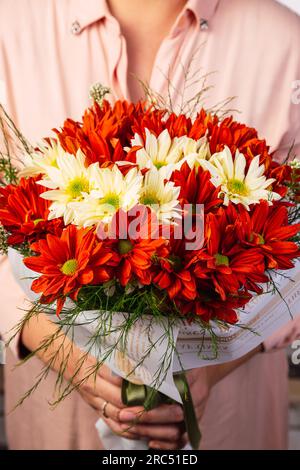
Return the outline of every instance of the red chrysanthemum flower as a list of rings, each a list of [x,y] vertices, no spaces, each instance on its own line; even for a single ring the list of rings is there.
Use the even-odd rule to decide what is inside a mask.
[[[124,101],[117,101],[112,107],[108,101],[104,101],[101,107],[96,103],[85,112],[82,123],[76,122],[70,119],[66,120],[62,129],[55,131],[64,150],[72,154],[76,154],[78,148],[86,155],[88,164],[99,162],[100,166],[106,166],[112,162],[121,161],[126,159],[126,153],[123,147],[128,147],[134,135],[134,123],[141,123],[149,114],[160,115],[164,113],[160,111],[153,111],[142,102],[135,104]]]
[[[218,197],[219,189],[214,186],[211,182],[211,176],[208,170],[206,171],[200,167],[191,169],[186,161],[181,167],[181,169],[173,172],[171,180],[178,186],[181,188],[179,196],[179,200],[182,205],[187,204],[203,204],[206,213],[215,207],[218,207],[224,201]]]
[[[141,120],[134,119],[133,132],[139,134],[141,138],[145,141],[146,137],[145,129],[147,129],[153,134],[157,137],[160,134],[166,129],[167,129],[171,138],[180,137],[188,134],[189,130],[191,129],[192,123],[191,119],[182,114],[178,115],[174,113],[170,113],[167,117],[167,112],[165,111],[155,109],[151,109],[146,113],[145,113]]]
[[[105,243],[109,250],[114,254],[112,262],[114,265],[115,276],[119,279],[121,285],[126,286],[130,281],[135,280],[144,285],[149,285],[152,281],[153,276],[152,267],[155,259],[166,256],[168,253],[167,243],[165,239],[159,236],[159,227],[152,211],[144,206],[137,206],[128,212],[119,209],[112,221],[110,229],[109,238]]]
[[[237,236],[241,242],[248,246],[255,247],[259,249],[265,258],[267,267],[271,269],[291,269],[294,265],[292,260],[297,258],[300,254],[297,244],[291,240],[300,230],[300,224],[288,225],[288,210],[284,205],[276,206],[269,206],[267,201],[261,201],[259,205],[254,206],[252,213],[247,212],[244,208],[240,208],[239,215],[239,230],[237,230]]]
[[[188,267],[188,260],[192,253],[185,251],[186,243],[184,239],[180,240],[176,240],[172,237],[170,240],[170,252],[168,257],[162,258],[157,269],[157,273],[153,280],[153,282],[159,286],[159,288],[167,290],[170,299],[181,298],[189,301],[195,299],[197,294],[196,289],[196,282],[195,277]]]
[[[210,284],[206,283],[198,286],[199,294],[194,301],[186,303],[178,303],[178,307],[183,314],[191,317],[197,316],[201,318],[201,320],[208,323],[212,320],[219,320],[231,324],[235,324],[238,320],[237,309],[242,308],[250,301],[251,295],[247,291],[242,291],[236,296],[228,296],[225,301],[212,290]]]
[[[288,199],[296,203],[300,203],[300,169],[296,168],[286,164],[280,164],[275,161],[273,161],[269,172],[268,177],[276,179],[273,185],[273,191],[279,193],[282,197],[286,196],[289,187],[292,188],[292,192],[290,192]]]
[[[272,186],[272,190],[277,193],[284,197],[286,196],[288,189],[286,183],[291,181],[292,172],[292,168],[288,165],[281,165],[277,162],[273,161],[270,167],[270,169],[268,173],[268,177],[274,179],[275,181]]]
[[[247,160],[249,161],[257,155],[260,155],[260,163],[265,165],[266,170],[268,170],[272,160],[268,147],[265,140],[259,139],[256,129],[249,127],[234,120],[233,117],[228,117],[221,121],[217,122],[215,116],[207,120],[207,129],[206,131],[209,142],[211,153],[219,152],[223,150],[226,145],[234,156],[237,150],[244,154]],[[196,119],[190,134],[198,138],[202,137],[204,134],[197,136],[197,128],[203,126],[202,122],[206,115],[202,112]]]
[[[50,202],[39,196],[48,189],[35,183],[41,178],[38,176],[26,179],[22,177],[18,185],[9,185],[0,189],[0,222],[10,234],[7,242],[11,245],[21,244],[25,242],[31,243],[40,239],[45,238],[46,234],[53,234],[59,236],[63,228],[63,222],[61,218],[49,221],[48,219]]]
[[[35,243],[30,247],[39,255],[23,259],[27,268],[42,274],[39,278],[33,281],[31,289],[36,293],[42,294],[40,300],[41,303],[49,304],[57,301],[57,316],[61,312],[67,296],[76,301],[81,288],[86,285],[96,285],[104,283],[110,279],[107,268],[107,264],[113,255],[103,247],[103,243],[99,241],[93,231],[85,229],[78,229],[73,225],[69,225],[62,233],[60,237],[52,235],[47,235],[46,239]]]
[[[188,134],[188,136],[196,140],[206,135],[209,142],[210,150],[212,154],[223,150],[226,145],[234,156],[237,150],[245,155],[248,165],[255,156],[260,155],[260,163],[265,165],[266,172],[266,176],[271,178],[270,171],[275,165],[265,140],[258,137],[257,130],[235,121],[232,116],[221,120],[202,109],[198,114]]]
[[[195,265],[194,272],[198,279],[210,279],[212,284],[224,302],[229,295],[238,295],[239,289],[244,288],[258,292],[261,292],[261,287],[257,284],[266,282],[270,279],[265,275],[265,268],[264,257],[261,252],[257,247],[245,247],[237,243],[236,227],[234,223],[229,223],[226,214],[226,210],[220,209],[218,214],[208,214],[205,221],[205,232],[206,246],[196,254],[189,265]]]

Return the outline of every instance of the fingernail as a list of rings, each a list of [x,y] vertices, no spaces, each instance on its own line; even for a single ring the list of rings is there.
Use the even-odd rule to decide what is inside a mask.
[[[122,410],[119,414],[119,417],[120,421],[132,421],[136,420],[137,417],[136,414],[135,414],[131,412]]]

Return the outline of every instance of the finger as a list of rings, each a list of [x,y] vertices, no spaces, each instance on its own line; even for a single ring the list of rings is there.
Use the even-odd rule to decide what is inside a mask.
[[[112,384],[101,377],[99,375],[95,383],[94,392],[95,395],[112,404],[118,408],[125,408],[125,406],[122,401],[121,394],[121,389],[120,387],[113,384]]]
[[[101,408],[100,412],[102,417],[111,419],[118,423],[119,425],[121,424],[119,418],[120,410],[121,412],[120,408],[115,407],[114,405],[108,402],[102,401]]]
[[[119,422],[119,414],[121,410],[112,404],[106,401],[101,398],[86,394],[83,398],[85,399],[85,401],[89,403],[89,405],[93,407],[100,415],[102,417],[113,419],[114,421]]]
[[[99,370],[99,375],[107,381],[117,386],[121,386],[123,381],[122,377],[115,375],[112,370],[107,367],[108,366],[103,365]]]
[[[79,392],[83,400],[90,406],[98,412],[100,411],[101,407],[101,399],[98,398],[94,395],[85,391],[81,390],[79,390]]]
[[[158,426],[160,425],[139,424],[135,424],[130,427],[131,432],[140,435],[138,436],[149,438],[153,440],[172,441],[170,442],[178,441],[181,439],[184,433],[184,430],[179,428],[181,427],[177,425],[164,425]],[[122,424],[121,426],[123,430],[128,430],[128,424]]]
[[[179,405],[171,405],[163,404],[154,409],[149,411],[145,411],[144,407],[136,407],[126,408],[121,411],[119,417],[120,421],[125,422],[131,422],[138,421],[138,423],[159,424],[178,423],[182,422],[184,418],[183,413],[182,407]]]
[[[109,418],[102,418],[105,422],[115,434],[120,436],[121,437],[126,438],[132,440],[139,440],[140,436],[128,430],[128,426],[127,429],[123,429],[122,426],[113,420]]]

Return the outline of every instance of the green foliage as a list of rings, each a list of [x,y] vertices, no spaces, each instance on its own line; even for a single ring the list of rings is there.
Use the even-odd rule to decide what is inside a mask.
[[[8,253],[8,247],[9,247],[7,239],[8,239],[8,234],[2,225],[0,225],[0,254],[5,255]]]

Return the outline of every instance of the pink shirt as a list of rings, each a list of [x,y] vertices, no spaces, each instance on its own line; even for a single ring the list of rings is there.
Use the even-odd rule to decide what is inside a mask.
[[[300,21],[298,17],[272,0],[189,0],[157,54],[150,82],[151,88],[166,96],[168,91],[165,76],[169,75],[172,85],[170,91],[173,103],[179,106],[182,101],[186,102],[198,91],[200,82],[195,82],[195,78],[211,72],[206,81],[213,86],[207,94],[203,105],[208,108],[230,97],[237,97],[231,106],[241,112],[235,114],[238,119],[256,127],[273,148],[286,152],[294,140],[300,151],[300,105],[292,103],[293,84],[300,76]],[[90,85],[98,81],[111,87],[114,98],[129,98],[127,83],[127,62],[126,43],[117,21],[110,13],[104,0],[13,0],[1,0],[0,5],[0,83],[6,106],[16,123],[26,136],[33,141],[49,134],[49,130],[62,124],[66,117],[79,119],[85,107],[89,105],[88,92]],[[2,334],[18,322],[23,312],[15,309],[15,297],[1,301],[0,330]],[[6,276],[7,260],[1,260],[1,283],[5,291],[18,292],[12,279]],[[285,333],[269,344],[282,346],[286,337],[290,340],[295,337]],[[190,86],[185,86],[183,69],[190,69]],[[299,334],[294,322],[289,328]]]

